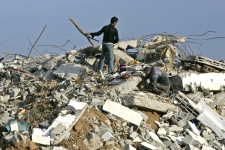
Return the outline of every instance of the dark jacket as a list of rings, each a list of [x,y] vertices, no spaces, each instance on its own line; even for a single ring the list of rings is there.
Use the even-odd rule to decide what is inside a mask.
[[[150,83],[147,86],[147,88],[156,88],[157,83],[158,83],[165,86],[170,86],[170,82],[168,77],[167,76],[165,72],[157,67],[153,66],[151,69],[151,71],[149,75],[145,77],[147,78],[145,79],[150,79]]]
[[[110,24],[105,26],[99,31],[94,33],[90,33],[90,34],[92,37],[93,38],[94,36],[98,36],[102,34],[103,33],[104,33],[103,38],[103,42],[117,43],[119,40],[118,30],[112,25]]]

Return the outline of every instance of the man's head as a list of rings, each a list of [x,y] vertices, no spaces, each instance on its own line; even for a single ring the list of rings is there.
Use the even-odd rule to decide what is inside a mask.
[[[110,23],[115,26],[117,24],[118,20],[118,18],[114,16],[114,17],[111,18],[111,22]]]
[[[151,68],[149,67],[145,67],[143,70],[143,72],[147,75],[149,75],[151,71]]]

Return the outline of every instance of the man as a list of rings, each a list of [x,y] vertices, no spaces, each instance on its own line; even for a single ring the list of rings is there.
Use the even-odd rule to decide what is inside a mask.
[[[169,79],[164,71],[155,66],[151,67],[145,67],[144,70],[143,70],[146,75],[146,78],[144,80],[150,79],[150,83],[146,85],[143,84],[143,82],[138,84],[138,88],[142,90],[149,90],[153,92],[153,93],[160,94],[168,94],[170,87],[170,83]]]
[[[91,32],[86,33],[87,37],[89,35],[91,35],[93,39],[95,37],[93,36],[98,36],[104,33],[103,35],[102,50],[100,60],[98,66],[98,70],[102,72],[103,66],[105,59],[106,53],[109,59],[108,66],[108,74],[113,74],[114,68],[114,46],[113,44],[117,43],[119,40],[118,30],[115,27],[118,21],[118,18],[116,17],[112,17],[111,20],[110,24],[105,26],[99,31],[94,33],[89,33]]]

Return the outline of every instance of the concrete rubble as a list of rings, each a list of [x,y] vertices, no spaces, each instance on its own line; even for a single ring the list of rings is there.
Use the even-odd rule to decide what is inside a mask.
[[[102,47],[98,45],[85,47],[78,50],[69,50],[65,54],[51,55],[47,54],[36,57],[23,58],[18,55],[11,59],[0,63],[0,130],[0,149],[42,149],[65,150],[87,149],[114,150],[170,150],[178,149],[189,150],[224,149],[225,132],[225,73],[225,63],[204,57],[184,54],[176,44],[184,45],[187,41],[188,37],[160,34],[147,39],[134,39],[121,41],[114,45],[115,53],[115,73],[112,79],[101,82],[101,76],[98,72],[97,67]],[[140,90],[136,87],[144,75],[142,71],[145,66],[158,66],[166,72],[171,82],[171,90],[168,96],[162,96]],[[104,65],[103,76],[107,77],[107,65]],[[128,51],[135,48],[137,52]],[[127,78],[122,77],[127,74]]]

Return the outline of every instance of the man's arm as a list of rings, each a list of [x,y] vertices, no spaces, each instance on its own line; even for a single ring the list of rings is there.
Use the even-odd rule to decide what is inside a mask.
[[[98,36],[102,34],[104,31],[104,26],[100,31],[91,33],[89,34],[93,37],[91,38],[94,38],[94,36]]]
[[[119,41],[119,37],[118,30],[116,28],[115,33],[114,43],[117,43]]]

